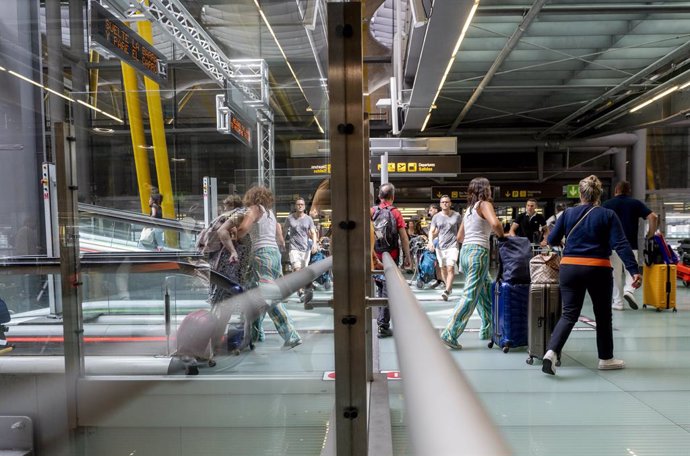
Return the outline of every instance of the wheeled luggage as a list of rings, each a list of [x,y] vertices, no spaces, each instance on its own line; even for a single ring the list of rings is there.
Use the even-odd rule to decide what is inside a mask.
[[[512,284],[498,280],[492,284],[491,294],[492,302],[492,325],[493,329],[492,338],[488,345],[491,349],[495,343],[506,353],[512,348],[523,346],[527,345],[528,330],[527,325],[527,313],[529,290],[529,284]]]
[[[185,373],[189,375],[194,375],[198,374],[198,360],[207,360],[210,367],[216,366],[213,357],[213,347],[212,338],[215,335],[220,324],[218,318],[208,310],[204,309],[200,309],[188,314],[181,323],[177,331],[177,347],[176,356],[180,358],[185,365]]]
[[[645,264],[643,268],[643,309],[647,306],[655,307],[658,313],[663,309],[672,309],[676,313],[676,284],[677,266],[674,264],[657,264],[647,265]]]
[[[561,315],[562,311],[560,291],[560,286],[556,283],[534,283],[530,287],[528,310],[528,358],[526,362],[531,365],[535,358],[543,359],[543,357],[546,352],[546,346],[557,323]],[[560,358],[555,365],[560,365]]]

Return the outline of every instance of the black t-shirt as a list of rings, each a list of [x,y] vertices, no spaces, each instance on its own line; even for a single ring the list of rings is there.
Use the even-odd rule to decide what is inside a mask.
[[[625,235],[633,250],[638,250],[638,227],[639,219],[645,219],[652,211],[642,202],[626,195],[619,195],[603,203],[603,207],[613,210],[621,221]]]
[[[533,243],[537,243],[541,241],[542,234],[540,228],[546,225],[546,221],[543,215],[536,213],[531,217],[526,213],[521,213],[514,222],[519,225],[515,233],[519,236],[528,238]]]

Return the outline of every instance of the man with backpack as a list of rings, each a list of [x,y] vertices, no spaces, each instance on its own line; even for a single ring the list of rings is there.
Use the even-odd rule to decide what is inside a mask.
[[[436,254],[445,288],[441,298],[447,302],[449,296],[452,292],[452,286],[455,274],[455,268],[458,261],[459,251],[457,239],[458,230],[462,221],[461,214],[451,209],[451,198],[447,195],[443,195],[440,200],[442,210],[432,218],[427,249],[431,252],[438,250]],[[437,245],[434,244],[435,238],[438,238]]]
[[[371,208],[371,217],[374,235],[373,249],[376,269],[383,269],[382,256],[384,252],[388,252],[397,264],[400,254],[399,240],[402,247],[404,258],[404,266],[407,270],[411,267],[411,259],[409,245],[409,241],[403,216],[397,208],[393,206],[395,195],[395,186],[390,183],[383,183],[379,189],[378,197],[380,201],[379,205]],[[377,318],[378,330],[378,338],[392,337],[393,333],[390,327],[390,312],[388,307],[380,307]],[[374,276],[377,297],[387,297],[386,283],[383,275]]]

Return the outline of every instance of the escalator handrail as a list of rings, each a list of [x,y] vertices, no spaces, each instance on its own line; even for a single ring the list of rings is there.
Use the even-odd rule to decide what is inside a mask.
[[[99,206],[83,203],[78,203],[78,209],[81,214],[94,214],[108,219],[112,219],[139,225],[165,229],[172,229],[180,231],[190,231],[198,234],[204,227],[203,223],[195,222],[193,225],[176,220],[154,218],[143,214],[127,211]]]

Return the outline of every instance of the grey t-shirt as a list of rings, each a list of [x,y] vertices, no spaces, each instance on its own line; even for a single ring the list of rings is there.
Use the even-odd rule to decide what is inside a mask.
[[[310,230],[315,228],[312,218],[306,214],[299,218],[298,219],[293,212],[287,217],[284,228],[285,235],[289,237],[289,250],[297,250],[305,253],[309,248],[308,241],[310,239],[309,232]]]
[[[436,227],[437,231],[437,237],[439,241],[438,246],[440,249],[457,248],[457,236],[458,230],[462,221],[461,214],[451,210],[449,215],[447,216],[442,212],[437,213],[432,219],[431,224],[431,228]]]

